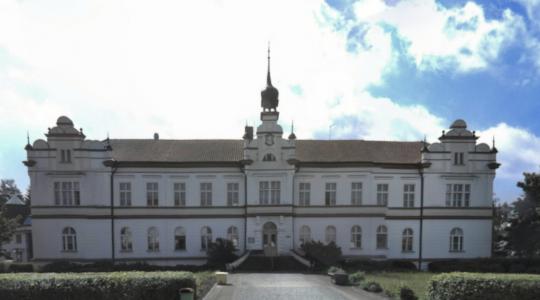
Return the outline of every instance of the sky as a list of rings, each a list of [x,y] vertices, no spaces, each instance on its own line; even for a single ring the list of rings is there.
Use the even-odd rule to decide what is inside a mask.
[[[89,139],[122,138],[152,138],[155,131],[163,138],[241,138],[244,124],[257,126],[260,109],[260,91],[265,85],[267,45],[270,40],[272,55],[272,82],[280,91],[280,122],[287,133],[292,122],[298,139],[328,139],[331,131],[331,139],[422,140],[436,142],[441,132],[460,117],[480,136],[480,142],[491,143],[495,139],[500,166],[495,182],[495,198],[511,203],[521,194],[516,185],[524,172],[540,172],[540,0],[395,0],[215,1],[0,0],[0,178],[14,178],[21,189],[28,187],[29,180],[24,164],[27,133],[32,141],[41,138],[61,114],[69,116]]]

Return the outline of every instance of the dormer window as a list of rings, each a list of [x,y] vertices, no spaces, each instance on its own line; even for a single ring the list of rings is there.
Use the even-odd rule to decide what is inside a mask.
[[[462,152],[455,152],[454,155],[454,165],[464,165],[464,153]]]
[[[263,161],[276,161],[276,157],[273,154],[269,153],[267,154],[263,157]]]
[[[61,151],[60,149],[60,162],[63,163],[71,163],[71,150],[66,150],[62,149]]]

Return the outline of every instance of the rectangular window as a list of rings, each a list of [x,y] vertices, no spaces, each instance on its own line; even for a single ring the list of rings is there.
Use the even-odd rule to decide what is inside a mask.
[[[176,206],[180,206],[182,207],[186,205],[186,187],[185,183],[174,183],[173,187],[174,191],[174,205]]]
[[[268,205],[269,203],[270,185],[268,181],[263,181],[259,182],[259,203],[262,205]]]
[[[55,205],[70,206],[76,206],[80,205],[80,193],[79,182],[54,182],[54,197]]]
[[[355,182],[351,183],[351,204],[354,205],[362,205],[362,182]]]
[[[121,182],[120,184],[119,182],[120,200],[120,206],[131,206],[131,183],[129,182]]]
[[[17,244],[21,244],[22,242],[22,235],[20,234],[16,234],[16,242]]]
[[[239,183],[227,183],[227,202],[228,206],[238,206],[239,204]]]
[[[60,150],[60,162],[63,163],[71,163],[71,150]]]
[[[158,200],[159,195],[158,188],[158,183],[156,182],[148,182],[146,183],[147,197],[147,206],[155,207],[158,206]]]
[[[278,181],[271,181],[270,184],[270,188],[271,204],[274,205],[279,205],[280,203],[280,196],[281,192],[280,187],[280,182]]]
[[[382,206],[387,206],[388,202],[389,192],[389,185],[387,184],[377,184],[377,205]]]
[[[200,183],[200,194],[201,206],[212,206],[212,183],[205,182],[207,183]]]
[[[335,206],[336,204],[336,197],[337,187],[337,183],[326,183],[325,186],[325,205],[328,206]]]
[[[470,184],[447,184],[446,191],[446,206],[451,207],[470,207]]]
[[[403,195],[403,206],[406,207],[414,207],[415,197],[415,185],[413,184],[404,184]]]
[[[310,204],[310,196],[311,184],[309,183],[299,183],[299,205],[302,206],[309,206]]]
[[[464,153],[462,152],[455,152],[454,155],[454,164],[457,165],[464,165]]]
[[[186,239],[185,235],[176,235],[175,238],[175,250],[186,250]]]

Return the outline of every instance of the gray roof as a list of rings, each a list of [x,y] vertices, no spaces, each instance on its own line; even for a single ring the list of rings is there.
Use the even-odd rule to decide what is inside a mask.
[[[243,159],[243,140],[168,140],[138,139],[119,139],[110,141],[112,146],[114,159],[121,162],[186,162],[190,163],[207,162],[237,162]],[[422,142],[367,141],[363,140],[296,140],[296,158],[301,162],[335,163],[346,162],[361,162],[384,163],[411,164],[420,162]]]

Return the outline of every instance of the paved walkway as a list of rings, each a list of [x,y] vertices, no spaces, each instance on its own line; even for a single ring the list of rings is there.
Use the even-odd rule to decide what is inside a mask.
[[[351,286],[337,286],[333,284],[328,276],[322,275],[281,273],[248,273],[244,274],[228,274],[229,285],[225,286],[215,286],[205,298],[205,300],[213,300],[217,299],[224,300],[230,299],[239,300],[249,300],[253,299],[258,300],[282,299],[309,300],[325,299],[340,300],[378,300],[386,298],[366,292]]]

